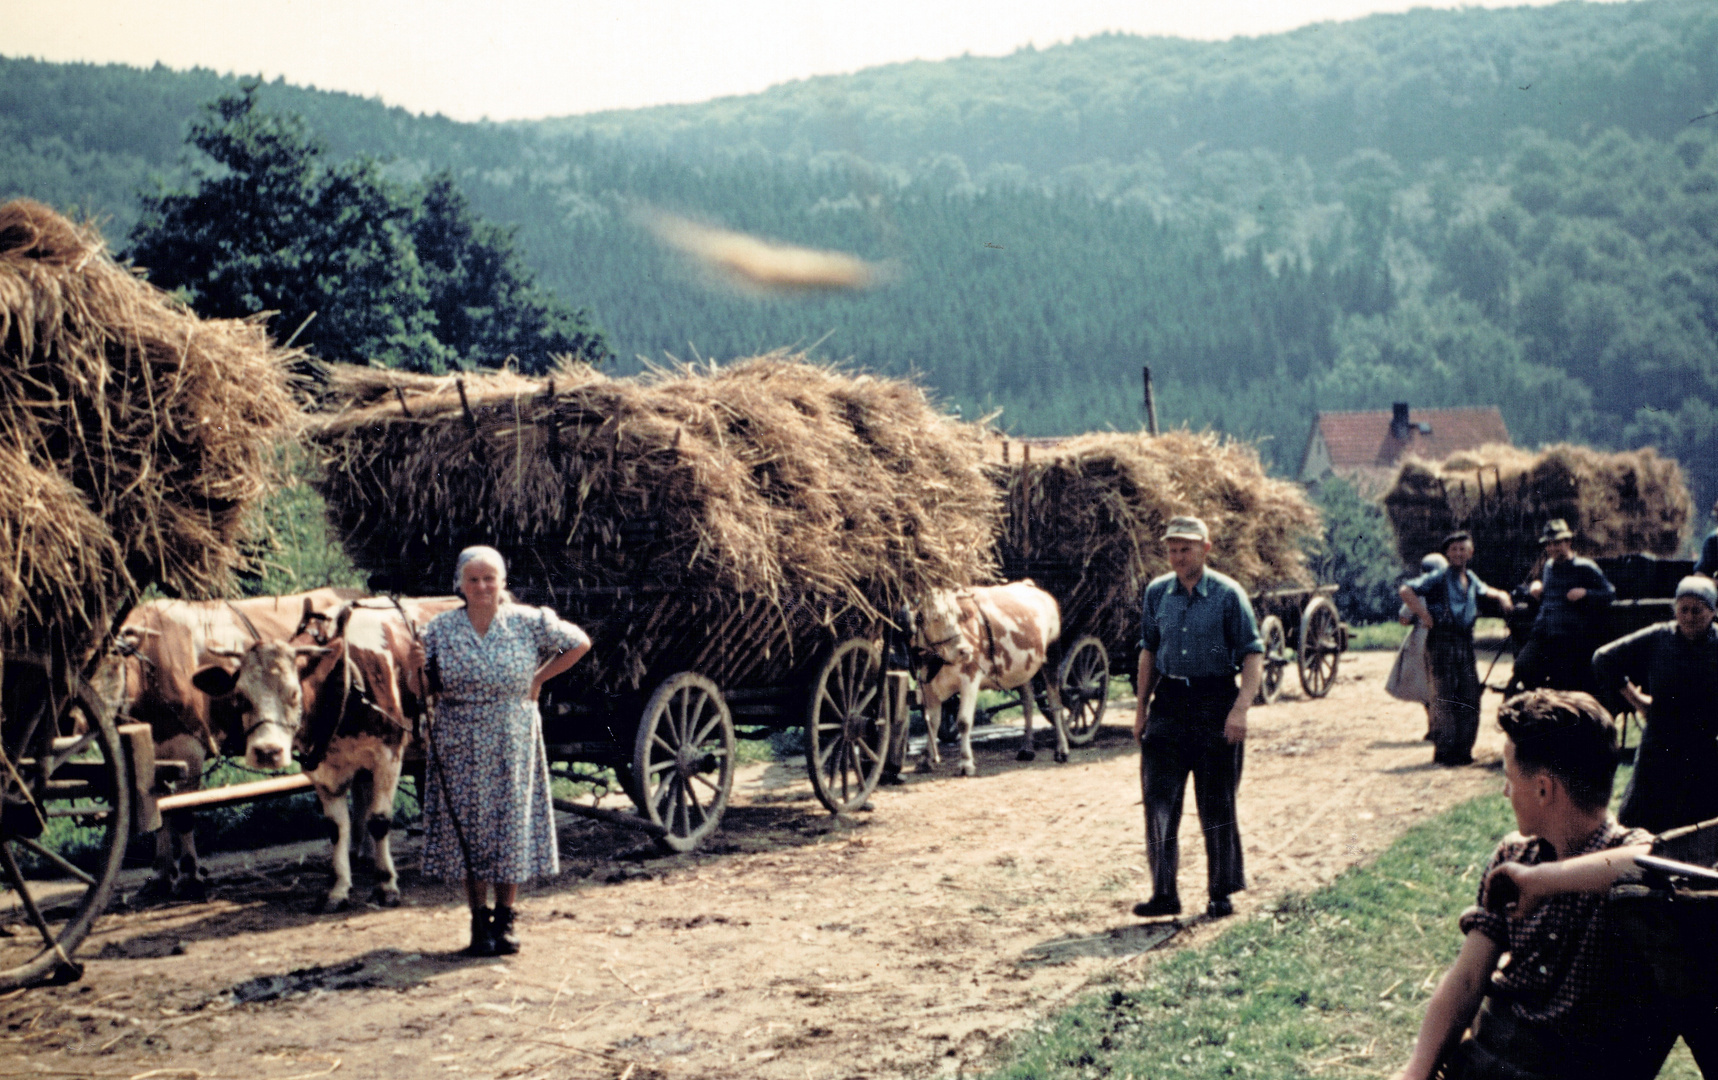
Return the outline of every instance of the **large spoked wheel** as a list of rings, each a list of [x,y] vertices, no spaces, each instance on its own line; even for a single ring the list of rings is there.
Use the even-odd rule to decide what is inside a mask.
[[[1340,619],[1334,604],[1328,597],[1318,596],[1309,601],[1302,613],[1297,661],[1300,683],[1307,696],[1319,699],[1328,693],[1336,678],[1342,646],[1342,632]]]
[[[645,817],[669,831],[656,842],[671,852],[691,851],[717,827],[731,792],[735,754],[735,736],[730,710],[715,683],[703,675],[684,671],[660,683],[646,705],[635,742],[633,783],[639,808]]]
[[[83,967],[70,957],[108,905],[120,868],[130,829],[131,797],[119,736],[86,687],[80,687],[72,709],[84,712],[88,728],[86,733],[53,738],[46,753],[20,754],[14,759],[17,773],[0,776],[0,887],[0,991],[47,982],[67,982],[81,977]],[[84,853],[81,867],[54,848]]]
[[[1284,679],[1284,672],[1289,660],[1286,632],[1281,619],[1274,615],[1268,615],[1260,622],[1259,631],[1264,647],[1262,680],[1254,705],[1265,705],[1274,703],[1280,696]]]
[[[1110,675],[1108,654],[1102,642],[1094,635],[1080,637],[1065,653],[1056,674],[1064,712],[1068,742],[1073,746],[1086,746],[1095,739],[1107,701]]]
[[[807,745],[806,766],[816,797],[832,814],[857,810],[870,797],[880,779],[890,730],[883,708],[882,652],[876,642],[855,638],[839,643],[820,669],[812,686],[806,726]]]

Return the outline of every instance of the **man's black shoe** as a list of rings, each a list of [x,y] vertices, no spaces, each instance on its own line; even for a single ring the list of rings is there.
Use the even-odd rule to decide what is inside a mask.
[[[1227,897],[1212,898],[1207,905],[1206,913],[1207,917],[1215,919],[1231,916],[1234,912],[1232,901]]]
[[[1147,901],[1136,903],[1133,908],[1133,914],[1138,917],[1147,918],[1169,916],[1178,916],[1181,912],[1181,904],[1176,900],[1164,897],[1154,897]]]

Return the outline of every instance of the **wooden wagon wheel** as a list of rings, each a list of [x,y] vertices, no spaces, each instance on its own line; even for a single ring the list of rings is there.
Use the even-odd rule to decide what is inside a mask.
[[[812,682],[806,724],[806,769],[818,800],[834,814],[857,810],[870,797],[880,779],[890,730],[883,708],[881,648],[870,640],[854,638],[838,643]]]
[[[1064,654],[1057,673],[1069,744],[1073,746],[1089,745],[1096,736],[1107,701],[1110,674],[1108,653],[1100,639],[1091,634],[1078,638]]]
[[[714,681],[695,672],[682,672],[669,677],[657,687],[646,704],[635,741],[632,779],[640,812],[651,821],[669,829],[656,843],[673,852],[691,851],[718,825],[731,791],[735,754],[735,733],[729,708]]]
[[[1264,645],[1263,674],[1259,690],[1254,701],[1254,705],[1265,705],[1273,703],[1279,698],[1284,680],[1284,670],[1289,662],[1286,632],[1281,619],[1274,615],[1267,615],[1259,625],[1260,636]]]
[[[1342,645],[1341,621],[1333,603],[1327,596],[1317,596],[1308,602],[1301,615],[1297,656],[1300,682],[1306,695],[1320,699],[1328,693],[1336,677]]]
[[[70,957],[108,905],[130,833],[131,795],[119,735],[88,687],[79,683],[71,708],[84,714],[86,733],[52,738],[45,754],[7,746],[16,773],[0,765],[0,881],[17,900],[0,909],[0,921],[12,923],[11,936],[0,936],[0,991],[51,981],[73,981],[81,976],[83,967]],[[78,866],[51,848],[74,832],[81,832],[91,869]],[[39,876],[26,876],[25,862]],[[13,717],[24,726],[33,718]],[[44,699],[35,708],[46,709]]]

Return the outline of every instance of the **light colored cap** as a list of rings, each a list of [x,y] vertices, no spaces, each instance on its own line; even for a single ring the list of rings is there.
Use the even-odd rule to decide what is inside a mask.
[[[1681,579],[1675,590],[1675,598],[1679,599],[1685,595],[1698,597],[1711,610],[1718,611],[1718,584],[1714,580],[1703,575],[1690,575]]]
[[[1553,518],[1547,522],[1539,537],[1538,541],[1541,545],[1556,541],[1573,539],[1574,534],[1564,518]]]
[[[1170,520],[1163,535],[1162,540],[1182,539],[1204,542],[1209,541],[1209,532],[1206,525],[1201,519],[1191,516],[1177,516]]]
[[[1449,565],[1447,558],[1440,553],[1434,552],[1424,556],[1419,564],[1423,574],[1447,569]]]

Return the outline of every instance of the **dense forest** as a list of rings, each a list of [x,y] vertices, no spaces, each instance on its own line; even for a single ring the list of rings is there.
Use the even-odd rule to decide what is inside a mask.
[[[1718,5],[1699,0],[1649,0],[1494,11],[1412,12],[1216,44],[1110,35],[1007,57],[896,65],[698,105],[510,124],[463,124],[276,82],[257,91],[262,107],[302,115],[335,161],[365,154],[402,185],[447,172],[483,217],[517,226],[517,245],[544,285],[591,315],[627,371],[642,357],[727,357],[787,346],[889,372],[914,372],[970,416],[1002,407],[1003,426],[1032,435],[1139,423],[1139,366],[1153,366],[1162,418],[1259,438],[1277,468],[1297,466],[1314,410],[1497,403],[1520,443],[1572,438],[1604,445],[1656,444],[1688,465],[1703,503],[1718,495]],[[217,74],[0,60],[0,197],[21,193],[100,216],[122,250],[147,195],[181,183],[192,167],[184,139],[204,104],[239,85]],[[860,296],[762,299],[713,287],[657,245],[639,219],[653,209],[886,262],[890,283]]]

